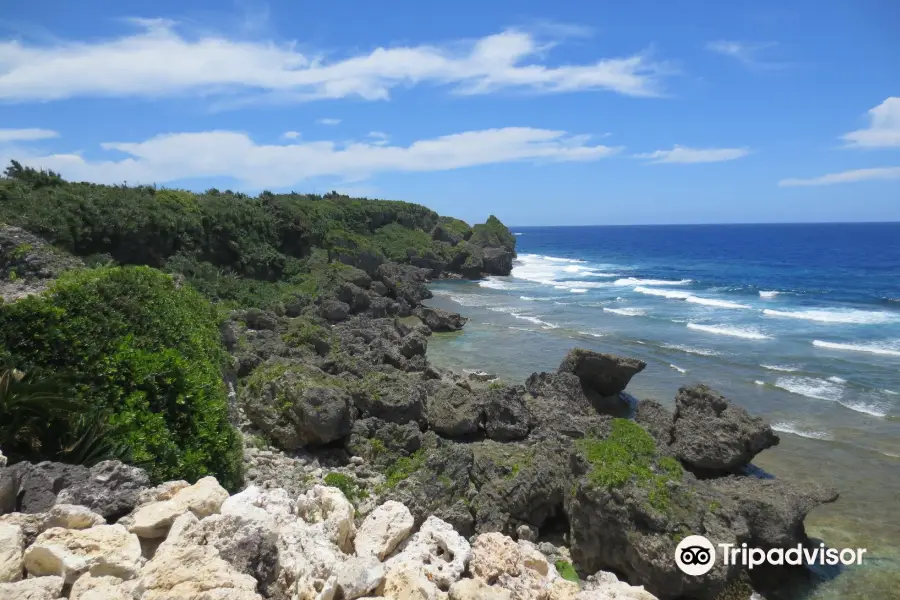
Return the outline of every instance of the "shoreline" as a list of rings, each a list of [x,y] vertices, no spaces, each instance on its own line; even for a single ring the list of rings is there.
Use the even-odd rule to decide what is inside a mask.
[[[895,509],[891,499],[900,496],[900,481],[893,475],[900,467],[900,461],[883,451],[833,440],[823,440],[781,431],[782,444],[760,454],[753,462],[776,477],[788,480],[833,485],[843,493],[835,504],[821,506],[810,513],[805,522],[809,534],[835,547],[868,547],[872,552],[872,561],[880,564],[875,573],[858,571],[843,574],[835,580],[820,587],[812,597],[826,599],[850,597],[850,590],[871,585],[873,591],[891,589],[900,584],[900,523],[894,519]],[[504,346],[490,343],[490,333],[494,324],[474,322],[459,332],[437,334],[429,347],[429,358],[436,366],[467,371],[480,370],[499,375],[500,379],[522,380],[528,373],[516,371],[503,358]],[[677,387],[668,386],[666,395],[659,385],[647,385],[650,375],[642,375],[629,387],[639,397],[663,398],[663,404],[672,407],[671,395]],[[470,307],[443,296],[436,295],[426,303],[465,314]],[[602,337],[575,339],[570,336],[571,345],[581,345],[601,349],[605,343]],[[456,343],[465,346],[465,335],[474,333],[479,343],[474,347],[452,352],[446,349]],[[558,330],[528,330],[521,334],[535,337],[536,344],[542,335],[554,335]],[[832,461],[843,466],[839,469],[821,469],[823,465],[832,465]],[[883,492],[877,502],[868,493],[875,491]],[[878,465],[860,473],[858,465]],[[704,379],[701,372],[691,372],[692,378]],[[853,474],[852,478],[842,477],[840,473]],[[473,355],[478,357],[474,362],[468,359]],[[881,515],[880,519],[873,519],[873,515]]]

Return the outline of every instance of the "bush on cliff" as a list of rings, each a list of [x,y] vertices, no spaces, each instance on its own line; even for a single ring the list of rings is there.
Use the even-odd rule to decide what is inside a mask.
[[[224,356],[219,339],[219,312],[189,286],[180,286],[168,275],[147,267],[108,267],[67,273],[43,296],[34,296],[0,306],[0,354],[23,371],[46,371],[66,385],[65,393],[85,411],[107,420],[109,441],[129,447],[133,462],[145,464],[156,481],[183,478],[191,481],[210,473],[228,487],[237,488],[241,479],[241,452],[237,431],[229,424],[227,398],[220,371]],[[65,436],[78,426],[78,419],[50,414],[44,430],[46,435]]]

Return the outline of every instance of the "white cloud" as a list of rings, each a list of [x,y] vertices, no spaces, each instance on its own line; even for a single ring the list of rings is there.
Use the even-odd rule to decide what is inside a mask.
[[[840,137],[852,147],[867,148],[900,147],[900,97],[889,97],[879,105],[869,110],[870,124],[868,128],[855,131],[846,134]]]
[[[300,53],[294,44],[243,41],[214,35],[187,36],[176,22],[160,19],[132,19],[139,32],[117,38],[35,45],[17,40],[0,41],[0,99],[8,101],[44,101],[78,97],[159,97],[191,93],[234,97],[235,93],[275,96],[279,99],[297,101],[355,96],[369,100],[388,99],[392,87],[421,84],[450,85],[459,93],[478,94],[504,89],[520,89],[547,93],[586,90],[608,90],[632,96],[658,96],[665,68],[641,54],[626,57],[601,59],[588,64],[555,66],[540,64],[553,41],[538,40],[535,33],[512,29],[475,40],[459,41],[443,46],[428,45],[388,47],[336,60]]]
[[[774,69],[786,67],[787,63],[776,62],[764,60],[760,57],[764,50],[771,48],[777,45],[775,42],[760,42],[752,43],[736,41],[720,40],[707,43],[706,49],[713,52],[736,59],[745,65],[750,67],[768,69]]]
[[[386,133],[381,131],[372,131],[368,133],[368,137],[373,139],[372,143],[376,145],[382,146],[387,144],[390,140],[390,136]]]
[[[726,148],[694,149],[675,145],[672,150],[658,150],[654,152],[634,155],[637,158],[648,159],[653,163],[677,163],[684,164],[720,162],[734,160],[748,155],[751,151],[746,148]]]
[[[315,122],[322,125],[329,125],[327,126],[337,125],[341,123],[341,119],[333,118],[321,118]]]
[[[481,165],[519,161],[593,161],[616,153],[620,149],[601,145],[588,145],[589,135],[569,135],[563,131],[516,127],[466,132],[418,141],[406,147],[354,142],[339,144],[329,141],[315,141],[286,144],[257,144],[245,133],[222,131],[164,134],[142,142],[101,144],[102,149],[121,152],[130,156],[120,160],[91,160],[77,154],[59,154],[28,158],[23,163],[60,172],[68,179],[110,183],[161,183],[200,177],[233,177],[249,188],[286,187],[314,177],[341,177],[348,181],[357,181],[377,173],[388,172],[439,171]]]
[[[0,143],[34,141],[48,139],[58,137],[59,134],[55,131],[51,130],[35,128],[15,129],[6,129],[0,128]]]
[[[828,174],[820,177],[805,179],[792,178],[779,181],[778,185],[783,187],[798,186],[814,186],[877,180],[895,180],[900,179],[900,167],[882,167],[880,168],[871,168],[852,170],[836,173]]]
[[[301,136],[300,132],[296,131],[287,131],[282,134],[282,138],[291,140],[296,139],[297,139]]]

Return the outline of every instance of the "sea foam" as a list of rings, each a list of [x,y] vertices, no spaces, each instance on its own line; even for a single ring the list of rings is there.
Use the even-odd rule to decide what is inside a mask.
[[[894,313],[881,311],[867,311],[855,309],[816,310],[788,311],[764,309],[763,314],[767,316],[774,317],[806,320],[825,323],[856,324],[882,324],[894,322],[900,320],[900,316]]]
[[[780,292],[778,291],[759,291],[759,296],[762,298],[766,299],[770,299],[774,298],[780,294]]]
[[[777,365],[761,364],[760,366],[765,369],[773,371],[784,372],[795,372],[800,370],[800,368],[792,365]]]
[[[888,412],[884,402],[877,399],[871,403],[859,399],[845,398],[844,380],[837,377],[831,377],[826,380],[810,377],[782,377],[776,381],[775,386],[791,393],[804,396],[809,398],[836,402],[853,411],[877,417],[885,417]]]
[[[718,335],[728,336],[754,340],[764,340],[771,339],[771,337],[753,329],[721,325],[709,325],[690,322],[687,324],[687,328]]]
[[[624,316],[641,316],[646,314],[646,309],[642,308],[633,307],[619,308],[612,308],[604,307],[602,311]]]
[[[751,308],[750,306],[729,301],[695,296],[690,296],[684,299],[689,303],[721,308],[736,309],[747,309]]]
[[[772,429],[779,432],[791,434],[810,439],[831,439],[831,435],[827,432],[814,430],[803,428],[793,422],[777,422],[772,425]]]
[[[655,286],[678,285],[686,285],[692,283],[692,279],[670,280],[644,279],[629,277],[616,280],[613,285],[622,286]]]
[[[835,350],[839,350],[870,353],[880,355],[900,357],[900,350],[895,347],[888,347],[883,345],[867,344],[851,344],[831,342],[819,340],[813,340],[812,345],[817,347]]]
[[[703,348],[699,348],[678,344],[663,344],[662,347],[666,349],[676,350],[687,353],[703,356],[716,356],[720,354],[716,351]]]
[[[751,308],[750,306],[729,301],[712,298],[700,297],[686,291],[652,288],[641,286],[636,286],[633,291],[647,295],[662,297],[670,299],[684,300],[690,303],[720,308],[735,309],[747,309]]]
[[[479,287],[500,290],[510,289],[509,283],[494,277],[489,277],[489,278],[482,280],[478,283]]]

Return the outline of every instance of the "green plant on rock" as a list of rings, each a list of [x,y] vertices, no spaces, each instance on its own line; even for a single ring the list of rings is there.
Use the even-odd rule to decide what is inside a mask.
[[[563,560],[556,560],[555,566],[561,577],[566,580],[577,583],[581,581],[573,565],[567,561]]]
[[[587,477],[591,484],[603,488],[620,488],[631,482],[647,491],[650,505],[657,510],[666,511],[671,507],[672,494],[669,488],[671,483],[682,481],[683,469],[678,461],[670,457],[660,457],[654,440],[639,424],[627,419],[613,419],[609,435],[605,438],[589,436],[577,441],[576,446],[591,467]]]
[[[326,354],[332,343],[332,335],[328,328],[318,325],[303,317],[298,317],[291,320],[289,324],[286,332],[282,334],[282,340],[286,343],[293,346],[310,346],[321,354]]]
[[[334,487],[340,490],[348,500],[355,503],[368,497],[368,491],[363,487],[353,478],[345,474],[337,472],[330,472],[325,476],[324,481],[326,486]]]
[[[241,448],[237,432],[228,421],[228,402],[220,371],[225,359],[219,336],[220,313],[189,286],[178,286],[170,276],[148,267],[108,267],[70,272],[61,277],[47,293],[0,306],[0,352],[18,363],[24,371],[47,371],[66,384],[66,396],[80,405],[83,412],[94,415],[103,424],[91,425],[65,415],[48,414],[43,427],[69,443],[101,433],[107,448],[128,447],[135,462],[145,464],[154,480],[193,479],[214,474],[224,486],[235,490],[241,482]],[[90,457],[106,453],[91,443]]]
[[[385,470],[385,474],[386,480],[385,485],[389,488],[394,488],[402,481],[406,480],[425,465],[427,456],[425,451],[421,449],[408,456],[399,458]]]

